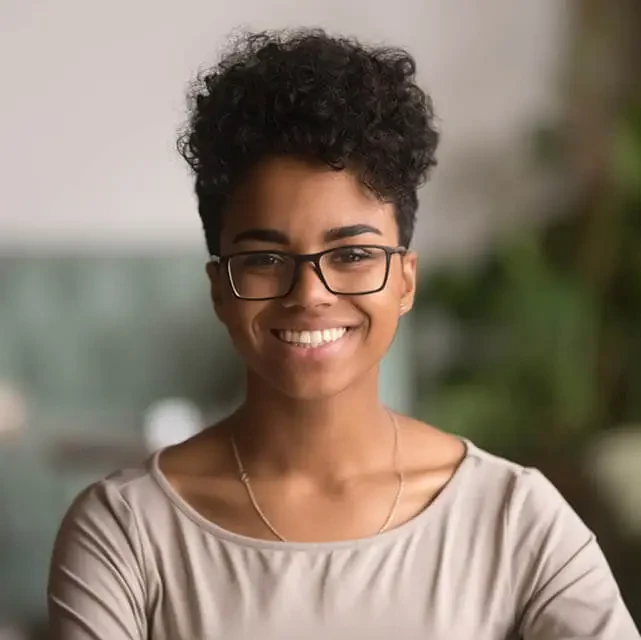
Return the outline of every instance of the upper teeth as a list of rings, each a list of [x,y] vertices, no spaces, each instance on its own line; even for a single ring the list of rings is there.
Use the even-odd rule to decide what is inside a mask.
[[[338,340],[346,333],[347,329],[344,327],[320,330],[308,331],[301,331],[283,330],[278,332],[278,337],[285,342],[301,345],[315,347]]]

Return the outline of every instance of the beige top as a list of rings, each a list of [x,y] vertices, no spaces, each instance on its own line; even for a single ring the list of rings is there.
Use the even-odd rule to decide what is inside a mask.
[[[541,473],[493,456],[467,442],[467,454],[456,473],[432,504],[411,521],[375,537],[330,543],[288,543],[258,540],[231,533],[203,518],[175,493],[152,456],[147,467],[119,472],[83,491],[67,514],[57,540],[51,567],[48,600],[52,640],[210,640],[359,640],[509,640],[520,637],[529,640],[637,640],[641,638],[622,601],[614,579],[593,535]]]

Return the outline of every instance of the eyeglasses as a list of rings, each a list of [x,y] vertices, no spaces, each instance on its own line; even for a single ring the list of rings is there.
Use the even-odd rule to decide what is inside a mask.
[[[303,263],[309,262],[317,275],[329,292],[339,295],[366,295],[381,291],[387,284],[391,259],[393,254],[406,255],[407,249],[403,247],[394,247],[374,245],[349,245],[329,249],[311,254],[296,254],[280,251],[246,251],[218,257],[212,255],[211,260],[225,266],[232,290],[236,297],[243,300],[268,300],[287,297],[293,290],[298,280],[301,267]]]

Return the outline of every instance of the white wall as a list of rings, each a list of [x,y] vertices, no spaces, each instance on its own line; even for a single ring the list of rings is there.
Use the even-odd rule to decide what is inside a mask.
[[[434,98],[444,134],[439,167],[431,184],[424,190],[418,243],[428,253],[448,246],[465,245],[485,220],[481,193],[488,178],[476,175],[469,158],[503,156],[515,143],[524,123],[554,106],[553,80],[565,25],[563,4],[557,0],[394,0],[269,0],[222,1],[116,0],[101,3],[84,0],[31,1],[3,0],[0,9],[0,76],[2,80],[2,109],[0,120],[0,250],[67,250],[126,247],[156,249],[166,247],[200,247],[202,242],[188,174],[174,151],[175,131],[184,117],[183,93],[198,66],[213,61],[224,38],[234,27],[266,28],[314,24],[351,35],[408,46],[417,56],[422,80]]]

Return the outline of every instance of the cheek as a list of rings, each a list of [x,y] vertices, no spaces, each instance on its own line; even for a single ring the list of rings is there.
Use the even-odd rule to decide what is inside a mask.
[[[369,339],[382,343],[381,348],[387,348],[393,339],[398,325],[399,317],[399,305],[398,296],[390,291],[386,290],[378,294],[372,295],[371,299],[367,301],[367,305],[363,305],[362,310],[369,318]]]
[[[255,342],[256,336],[252,329],[258,316],[262,313],[266,303],[242,301],[234,299],[225,302],[221,308],[221,319],[224,323],[231,338],[234,343],[241,352],[246,352],[249,345]]]

